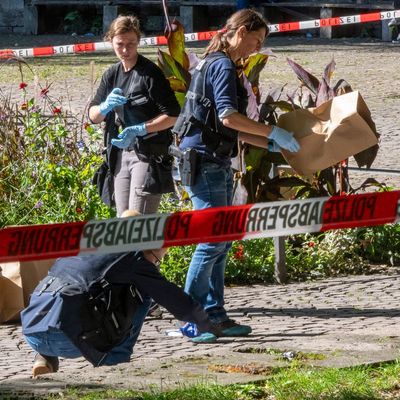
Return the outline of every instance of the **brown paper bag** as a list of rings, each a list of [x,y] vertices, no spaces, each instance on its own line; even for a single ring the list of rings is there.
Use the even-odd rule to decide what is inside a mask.
[[[307,176],[331,166],[351,156],[361,152],[373,146],[377,145],[378,141],[376,133],[366,121],[370,113],[366,104],[357,90],[334,98],[316,108],[302,109],[280,115],[277,125],[293,133],[301,147],[298,153],[291,153],[283,149],[282,153],[291,167],[299,174]]]
[[[47,274],[49,269],[54,262],[54,259],[45,260],[24,262],[13,262],[0,264],[0,323],[2,322],[18,320],[20,311],[28,305],[30,295],[34,290],[37,285]]]
[[[0,323],[16,319],[18,319],[18,313],[24,308],[24,303],[22,285],[22,281],[20,273],[20,267],[19,262],[11,263],[1,264],[0,281]]]

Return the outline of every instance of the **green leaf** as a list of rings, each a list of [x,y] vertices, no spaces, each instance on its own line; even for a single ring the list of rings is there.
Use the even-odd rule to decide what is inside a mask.
[[[172,57],[168,53],[158,50],[158,65],[162,70],[167,79],[172,78],[183,82],[188,88],[190,83],[191,77],[189,72],[182,67],[180,63],[179,63]]]
[[[246,152],[245,155],[245,163],[247,168],[251,167],[252,170],[255,170],[259,168],[262,158],[265,154],[266,150],[250,145],[249,144]]]
[[[259,77],[260,73],[265,66],[267,61],[269,57],[268,55],[258,53],[250,56],[246,60],[243,67],[243,71],[249,81],[253,87],[259,87]]]
[[[269,105],[276,107],[274,108],[278,108],[281,110],[285,112],[290,112],[295,110],[296,109],[300,109],[301,107],[295,104],[282,100],[280,101],[269,103]]]
[[[173,28],[168,37],[168,44],[169,52],[172,58],[177,62],[187,71],[189,68],[189,60],[188,56],[185,51],[185,46],[184,29],[180,22],[175,18],[171,24],[172,28]]]

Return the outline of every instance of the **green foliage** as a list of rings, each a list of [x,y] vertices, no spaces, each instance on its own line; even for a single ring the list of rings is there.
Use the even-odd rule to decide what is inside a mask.
[[[141,400],[250,400],[263,399],[262,395],[266,394],[265,389],[258,385],[253,384],[245,385],[224,386],[211,383],[207,384],[201,384],[190,386],[182,385],[174,390],[162,391],[156,388],[146,392],[141,392],[130,390],[99,390],[88,393],[84,389],[78,388],[70,388],[65,395],[65,399],[72,400],[78,399],[81,400],[120,399]],[[51,394],[47,399],[53,398]]]
[[[385,224],[387,225],[365,228],[360,228],[355,231],[356,239],[358,241],[359,245],[358,253],[364,258],[372,262],[379,263],[383,263],[391,265],[400,265],[400,224]]]
[[[273,282],[274,266],[274,249],[272,239],[253,239],[255,240],[239,241],[233,242],[231,250],[229,254],[226,269],[226,282],[229,284],[244,284],[260,282]]]
[[[64,112],[61,106],[50,95],[50,87],[42,88],[39,96],[28,99],[26,89],[27,83],[21,82],[19,86],[21,93],[21,100],[15,104],[7,97],[0,94],[0,208],[1,219],[0,227],[11,225],[52,223],[110,217],[112,213],[100,200],[94,187],[91,183],[94,172],[102,161],[100,156],[101,132]]]
[[[292,280],[302,280],[349,274],[367,273],[371,271],[371,264],[376,263],[388,265],[400,265],[400,224],[388,224],[381,226],[362,228],[335,230],[319,234],[307,234],[289,238],[286,252],[288,273]]]
[[[398,399],[398,390],[400,383],[400,364],[397,360],[376,366],[369,365],[346,368],[319,368],[293,362],[289,367],[272,369],[272,373],[262,381],[253,383],[222,386],[211,383],[200,384],[194,386],[182,385],[173,390],[163,391],[157,388],[152,389],[148,392],[141,392],[130,390],[115,390],[111,389],[91,391],[83,388],[70,388],[62,395],[67,399],[72,400],[79,399],[86,400],[118,398],[123,399],[150,400],[257,400],[265,399],[284,400],[367,400]],[[52,399],[55,395],[47,395],[46,399]]]
[[[345,274],[354,274],[368,271],[368,263],[358,253],[360,243],[356,240],[355,235],[356,230],[336,230],[327,232],[323,234],[309,234],[297,236],[290,241],[286,251],[288,272],[291,280],[302,280],[320,278]]]

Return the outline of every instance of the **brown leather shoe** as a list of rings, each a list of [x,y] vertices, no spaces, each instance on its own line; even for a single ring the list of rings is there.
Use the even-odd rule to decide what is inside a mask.
[[[42,354],[37,353],[35,357],[33,366],[32,371],[33,378],[35,378],[39,375],[57,372],[59,368],[59,362],[58,357],[52,356],[40,355]]]

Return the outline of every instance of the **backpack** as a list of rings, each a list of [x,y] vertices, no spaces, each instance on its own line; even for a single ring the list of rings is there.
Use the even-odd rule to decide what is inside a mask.
[[[108,352],[127,337],[132,327],[133,317],[138,307],[143,301],[141,294],[133,284],[112,284],[105,278],[107,274],[116,263],[123,262],[124,257],[129,257],[132,253],[125,253],[110,264],[101,276],[90,283],[86,289],[77,283],[68,283],[59,290],[63,303],[60,318],[61,323],[60,328],[82,352],[83,356],[95,365],[99,365]]]

